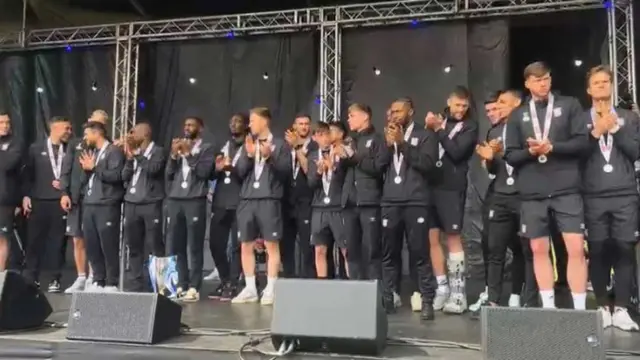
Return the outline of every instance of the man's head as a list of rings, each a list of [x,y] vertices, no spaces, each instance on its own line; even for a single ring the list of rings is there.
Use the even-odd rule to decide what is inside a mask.
[[[56,139],[65,143],[71,138],[72,134],[72,127],[71,123],[67,118],[63,117],[53,117],[49,122],[50,138]]]
[[[329,124],[330,129],[330,133],[331,143],[334,144],[341,143],[345,138],[347,134],[347,131],[345,126],[342,122],[336,121],[338,122],[333,122]]]
[[[190,116],[192,117],[188,117],[184,120],[183,131],[184,137],[193,140],[197,139],[201,134],[204,127],[204,122],[201,118],[194,116]]]
[[[84,124],[84,140],[87,145],[95,147],[99,142],[105,139],[106,134],[106,130],[105,125],[100,122],[91,121]]]
[[[523,73],[526,87],[534,98],[546,98],[549,94],[551,90],[552,78],[550,68],[543,62],[539,61],[530,64],[526,66]]]
[[[93,111],[88,121],[92,122],[99,122],[103,124],[103,125],[107,125],[109,120],[109,117],[106,111],[99,109],[94,111]]]
[[[498,99],[499,93],[495,93],[490,95],[484,103],[485,112],[487,117],[492,125],[498,123],[501,118],[500,115],[500,110],[498,104]]]
[[[304,114],[300,114],[296,116],[293,124],[293,128],[297,135],[301,138],[306,138],[309,136],[311,127],[311,119],[310,115]]]
[[[257,107],[250,110],[249,125],[250,131],[253,136],[258,136],[264,133],[269,130],[269,126],[271,119],[271,113],[269,109],[265,107]]]
[[[587,73],[587,92],[593,100],[610,100],[612,95],[612,83],[613,75],[610,69],[604,65],[600,65],[590,69]]]
[[[152,131],[151,126],[147,123],[137,123],[131,131],[131,134],[135,141],[137,145],[141,145],[145,142],[150,142],[152,137]]]
[[[331,139],[330,126],[326,123],[322,122],[318,122],[314,124],[313,135],[314,139],[317,143],[320,149],[325,149],[329,147],[332,143]]]
[[[237,113],[230,118],[229,125],[230,132],[232,136],[236,137],[245,135],[247,131],[247,126],[248,120],[245,114]]]
[[[447,104],[450,114],[454,119],[458,120],[462,120],[465,116],[469,108],[470,100],[470,93],[468,89],[462,86],[457,86],[450,94],[447,100]]]
[[[389,117],[389,121],[397,124],[403,126],[407,125],[411,120],[414,113],[413,103],[410,98],[401,98],[396,100],[391,104]]]
[[[350,105],[348,109],[348,122],[350,130],[358,132],[367,129],[370,125],[372,114],[371,108],[367,105],[360,103],[355,103]]]
[[[517,90],[511,89],[502,92],[498,98],[497,102],[500,113],[500,118],[503,119],[508,118],[513,110],[520,106],[522,99],[522,93]]]
[[[0,109],[0,137],[9,135],[11,132],[11,123],[10,118],[7,112]]]

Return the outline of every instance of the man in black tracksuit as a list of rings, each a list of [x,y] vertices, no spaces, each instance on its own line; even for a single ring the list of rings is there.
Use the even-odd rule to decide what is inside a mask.
[[[553,270],[549,255],[549,212],[553,211],[559,229],[566,245],[568,256],[567,276],[576,309],[585,309],[587,276],[584,254],[583,221],[583,205],[580,193],[581,174],[578,162],[588,148],[588,128],[580,115],[582,111],[576,98],[551,95],[551,77],[549,69],[544,63],[537,62],[527,66],[524,71],[525,85],[531,94],[531,98],[511,114],[507,128],[506,148],[504,157],[508,164],[514,167],[518,178],[517,189],[521,196],[521,235],[529,239],[534,258],[534,267],[543,308],[555,308],[554,282]]]
[[[384,136],[376,132],[371,122],[371,110],[369,106],[362,104],[354,104],[349,107],[348,121],[350,130],[354,132],[352,147],[343,146],[339,149],[338,154],[349,168],[343,191],[343,203],[347,209],[343,212],[347,242],[347,256],[350,278],[357,280],[367,279],[374,280],[382,280],[382,253],[380,207],[380,201],[382,194],[383,178],[390,160],[390,154],[385,143]],[[393,306],[393,298],[384,298],[386,308],[390,310]]]
[[[221,281],[220,285],[207,297],[224,301],[229,301],[237,295],[237,285],[241,270],[239,246],[237,232],[236,212],[242,181],[238,176],[236,169],[236,165],[241,155],[247,131],[248,120],[244,114],[235,114],[230,120],[229,126],[230,134],[229,138],[220,151],[216,158],[214,178],[216,182],[216,188],[213,195],[209,241],[211,253]],[[231,251],[230,258],[227,251],[230,247]]]
[[[385,298],[392,298],[394,292],[399,292],[395,287],[398,272],[402,271],[397,262],[405,237],[407,241],[409,254],[412,258],[411,265],[415,266],[417,275],[417,287],[422,299],[422,319],[427,320],[434,320],[433,301],[436,283],[432,271],[428,243],[424,240],[428,237],[429,227],[428,220],[431,191],[427,180],[438,159],[438,138],[434,132],[416,125],[413,121],[413,102],[409,99],[399,99],[391,105],[391,120],[385,132],[386,144],[392,157],[392,166],[388,166],[385,178],[381,203],[383,258],[382,256]]]
[[[25,277],[38,285],[42,261],[48,259],[53,275],[48,287],[49,292],[55,293],[60,292],[60,279],[64,260],[66,218],[66,214],[60,205],[61,192],[62,186],[60,182],[63,159],[72,130],[71,123],[67,119],[60,117],[54,117],[49,123],[50,134],[46,140],[39,141],[31,145],[28,152],[24,172],[24,185],[23,212],[28,218]]]
[[[88,257],[94,272],[94,289],[97,291],[114,292],[118,290],[119,270],[121,204],[125,192],[122,173],[125,163],[125,156],[120,148],[110,143],[106,138],[106,130],[103,124],[96,122],[89,122],[85,124],[84,137],[87,145],[94,150],[83,152],[79,160],[86,177],[83,202],[82,225],[86,240]]]
[[[202,118],[190,117],[184,121],[184,137],[180,139],[173,139],[171,153],[167,162],[165,175],[168,190],[166,243],[168,255],[173,255],[177,256],[179,280],[179,290],[178,295],[183,301],[194,302],[199,300],[199,293],[202,283],[203,251],[206,228],[206,212],[208,184],[214,170],[215,156],[215,150],[213,145],[203,142],[201,136],[204,125]]]
[[[123,180],[127,185],[124,201],[124,233],[129,249],[130,276],[132,281],[131,285],[132,291],[147,291],[151,289],[148,274],[143,265],[148,261],[149,255],[164,256],[164,245],[162,239],[163,221],[163,212],[162,203],[165,195],[164,172],[166,161],[166,156],[163,148],[155,144],[151,138],[152,132],[149,124],[142,123],[135,126],[123,145],[127,160],[122,174]]]
[[[584,122],[591,125],[590,142],[590,151],[583,164],[582,182],[585,207],[585,217],[589,247],[589,269],[591,281],[598,304],[598,310],[602,317],[604,327],[614,326],[625,331],[639,330],[638,324],[630,317],[627,309],[630,305],[632,294],[635,257],[635,247],[638,235],[638,195],[635,174],[634,163],[640,155],[640,120],[637,115],[630,111],[613,107],[611,103],[612,72],[604,66],[598,66],[588,71],[588,92],[593,102],[592,108],[584,113]],[[611,308],[607,290],[611,265],[606,245],[608,241],[612,241],[617,249],[613,266],[615,270],[615,306]]]
[[[7,269],[10,251],[10,243],[14,233],[15,212],[20,203],[22,192],[20,175],[22,166],[23,154],[24,153],[22,144],[17,137],[14,137],[11,130],[11,121],[7,112],[0,109],[0,272]]]

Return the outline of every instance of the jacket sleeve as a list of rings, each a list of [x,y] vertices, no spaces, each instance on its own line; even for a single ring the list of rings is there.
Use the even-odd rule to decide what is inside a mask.
[[[165,169],[165,180],[169,183],[173,181],[174,181],[177,171],[178,173],[180,159],[173,159],[172,157],[168,157],[168,158]]]
[[[125,164],[122,171],[122,178],[123,182],[128,182],[132,180],[134,171],[134,160],[132,159],[126,159]]]
[[[434,168],[438,158],[438,139],[435,133],[428,129],[426,136],[415,146],[411,144],[411,138],[409,142],[405,141],[400,147],[400,150],[403,154],[407,165],[413,168],[424,175],[428,175],[430,171]]]
[[[371,149],[370,147],[368,153],[362,155],[356,154],[359,159],[358,164],[359,169],[370,176],[377,177],[385,173],[390,162],[391,158],[391,152],[384,142],[384,139],[378,136],[374,136],[372,139]]]
[[[95,175],[97,179],[105,183],[116,184],[123,182],[122,176],[124,165],[125,167],[126,157],[120,148],[114,146],[112,149],[103,161],[98,162],[94,170]]]
[[[26,155],[24,163],[24,168],[22,172],[22,192],[23,196],[31,196],[33,188],[35,184],[35,154],[35,144],[32,144],[28,149]]]
[[[159,149],[148,159],[142,155],[137,156],[136,159],[140,168],[142,173],[146,174],[146,176],[151,178],[155,178],[161,175],[165,168],[166,161],[166,157],[165,153],[163,149]]]
[[[317,167],[316,163],[317,159],[317,152],[311,152],[308,157],[308,168],[307,179],[310,189],[314,190],[318,188],[321,183],[321,178],[317,171]]]
[[[69,146],[67,151],[64,156],[62,161],[60,178],[61,190],[63,194],[67,196],[71,196],[71,183],[73,166],[75,154],[76,151],[75,146]]]
[[[214,168],[215,158],[215,150],[212,146],[208,146],[203,148],[198,154],[189,155],[186,158],[192,173],[196,178],[207,181],[211,179],[212,173]]]
[[[521,128],[522,124],[521,119],[521,114],[518,116],[519,111],[514,111],[506,124],[507,130],[506,129],[507,137],[505,147],[505,151],[503,157],[506,162],[515,168],[518,168],[530,161],[533,161],[537,158],[529,152],[525,139],[523,137]]]
[[[289,176],[292,172],[292,163],[290,155],[291,150],[286,144],[281,144],[274,155],[267,159],[265,166],[270,166],[276,176],[283,181],[287,181]]]
[[[24,149],[22,144],[12,139],[6,151],[0,151],[0,172],[4,172],[6,173],[19,170],[23,163]]]
[[[577,99],[571,98],[568,107],[568,115],[570,123],[570,138],[564,141],[552,142],[553,149],[550,155],[552,156],[555,154],[569,156],[581,155],[589,149],[589,129],[588,124],[585,120],[586,118],[583,114],[581,107]]]
[[[234,168],[235,172],[239,179],[244,180],[248,175],[249,177],[250,172],[253,168],[254,164],[254,159],[249,157],[247,153],[246,149],[243,148],[242,153],[239,158]]]
[[[473,154],[478,136],[478,126],[476,122],[472,120],[466,120],[462,130],[452,139],[450,139],[447,133],[441,130],[437,132],[440,143],[451,160],[456,164],[468,161]]]
[[[495,157],[494,158],[494,160],[488,161],[486,161],[486,170],[487,170],[489,174],[496,175],[498,175],[497,174],[499,170],[499,161],[496,161]],[[495,156],[502,156],[497,154],[493,156]]]
[[[613,135],[614,140],[613,145],[617,147],[628,159],[630,161],[635,162],[640,156],[640,117],[632,112],[628,112],[630,118],[625,120],[625,124],[621,126],[619,130]]]

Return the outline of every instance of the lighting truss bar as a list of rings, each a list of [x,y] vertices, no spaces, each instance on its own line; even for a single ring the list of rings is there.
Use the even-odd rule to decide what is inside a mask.
[[[340,80],[341,82],[341,32],[342,30],[337,21],[323,21],[320,30],[320,100],[320,121],[325,122],[331,122],[340,119],[341,93],[340,91],[341,87]],[[334,15],[332,13],[325,15],[323,10],[322,17]]]
[[[51,29],[47,29],[31,30],[27,32],[23,44],[21,40],[21,32],[5,34],[0,34],[0,50],[37,50],[45,48],[65,47],[70,45],[77,46],[91,46],[115,44],[117,37],[117,24],[106,25],[75,27]]]

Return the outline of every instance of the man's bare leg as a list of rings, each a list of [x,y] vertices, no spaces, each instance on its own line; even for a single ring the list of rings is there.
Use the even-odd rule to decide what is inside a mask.
[[[7,270],[7,263],[9,258],[10,250],[10,240],[3,236],[0,236],[0,271],[4,271]]]
[[[587,265],[584,253],[584,239],[582,234],[572,233],[564,233],[562,234],[567,250],[568,259],[567,266],[567,281],[572,294],[574,309],[581,310],[586,310],[586,290],[588,277],[587,274]]]
[[[450,289],[450,294],[444,306],[443,310],[448,313],[461,314],[467,309],[466,288],[465,269],[466,271],[464,250],[462,242],[462,236],[458,233],[446,235],[448,251],[447,268],[449,285]]]
[[[245,277],[245,287],[236,297],[232,299],[232,303],[254,303],[259,301],[256,282],[255,271],[256,264],[255,257],[255,239],[254,241],[244,242],[241,243],[241,248],[240,252],[242,269]]]
[[[442,310],[443,307],[450,294],[450,290],[445,267],[445,259],[444,250],[440,242],[440,229],[434,228],[429,230],[429,236],[430,256],[435,277],[438,285],[434,301],[434,310]]]
[[[533,264],[535,277],[537,282],[542,303],[542,307],[551,309],[555,308],[554,277],[553,267],[549,253],[550,251],[550,237],[539,237],[530,240],[530,245],[533,256]]]
[[[265,241],[265,245],[267,253],[267,284],[263,292],[261,300],[261,305],[272,305],[274,301],[275,282],[277,280],[281,265],[280,246],[279,241]]]
[[[315,245],[315,266],[318,279],[327,279],[328,275],[327,252],[328,250],[326,245]]]
[[[80,237],[74,237],[73,240],[74,250],[73,248],[74,256],[74,260],[77,273],[77,277],[73,284],[63,292],[66,294],[72,294],[72,293],[85,290],[87,286],[91,286],[92,279],[87,278],[87,268],[86,251],[84,239]]]

